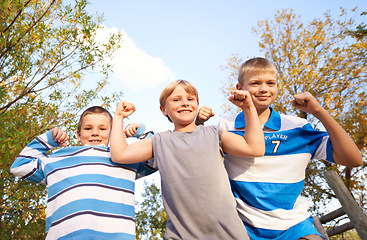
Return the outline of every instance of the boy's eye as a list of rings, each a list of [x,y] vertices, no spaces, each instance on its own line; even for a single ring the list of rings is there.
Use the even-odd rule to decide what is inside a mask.
[[[89,127],[85,127],[84,130],[91,130],[91,128]]]

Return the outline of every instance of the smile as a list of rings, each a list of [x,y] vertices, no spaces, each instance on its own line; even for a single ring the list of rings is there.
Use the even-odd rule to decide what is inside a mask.
[[[265,100],[271,97],[269,96],[256,96],[257,99]]]
[[[181,110],[177,112],[181,113],[186,114],[188,113],[191,113],[191,111],[189,110]]]

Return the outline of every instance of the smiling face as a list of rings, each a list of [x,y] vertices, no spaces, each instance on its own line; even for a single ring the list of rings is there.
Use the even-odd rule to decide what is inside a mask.
[[[276,100],[278,91],[278,86],[277,75],[274,73],[265,73],[257,75],[243,76],[242,85],[237,84],[237,89],[241,90],[242,89],[247,90],[250,94],[252,98],[254,104],[257,110],[261,112],[268,110],[270,105]]]
[[[175,126],[175,131],[191,131],[195,129],[195,119],[197,115],[198,111],[198,101],[197,97],[193,94],[187,92],[180,83],[167,98],[164,105],[160,107],[163,114],[171,119]]]
[[[86,145],[101,145],[108,146],[110,132],[111,130],[111,123],[109,117],[105,114],[101,113],[97,114],[91,113],[84,116],[83,117],[81,125],[80,130],[77,131],[77,137],[83,146]]]

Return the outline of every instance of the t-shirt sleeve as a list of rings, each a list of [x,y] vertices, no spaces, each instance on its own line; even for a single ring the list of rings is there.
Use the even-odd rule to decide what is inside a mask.
[[[326,160],[330,162],[334,162],[332,152],[333,150],[329,135],[326,131],[323,131],[315,130],[309,123],[302,127],[302,135],[306,142],[306,144],[312,154],[312,159]]]
[[[222,127],[218,126],[213,126],[216,130],[218,132],[219,144],[219,148],[221,156],[224,158],[225,155],[223,151],[222,144],[222,136],[224,129],[223,131]]]
[[[159,144],[161,138],[160,137],[160,133],[156,133],[152,136],[151,136],[153,151],[153,158],[147,161],[146,163],[149,168],[156,170],[158,170],[158,167],[157,162],[154,157],[155,157],[155,153],[157,148],[157,144]]]

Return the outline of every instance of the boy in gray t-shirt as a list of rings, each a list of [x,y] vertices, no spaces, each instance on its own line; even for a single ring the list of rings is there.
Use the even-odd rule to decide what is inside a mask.
[[[126,102],[121,102],[118,106],[115,113],[110,142],[111,156],[112,160],[119,163],[133,163],[145,161],[151,159],[150,164],[153,168],[159,169],[162,181],[162,193],[164,205],[169,218],[166,227],[165,239],[249,239],[243,224],[236,211],[236,204],[230,188],[229,181],[223,163],[223,151],[230,154],[245,157],[261,157],[264,153],[264,139],[255,108],[247,91],[234,91],[228,99],[243,110],[247,121],[245,137],[221,130],[213,126],[195,126],[195,119],[198,112],[198,95],[196,89],[188,82],[181,79],[168,85],[162,92],[160,99],[161,111],[175,126],[174,131],[168,131],[156,134],[151,138],[128,145],[123,134],[123,119],[135,111],[134,105]]]

